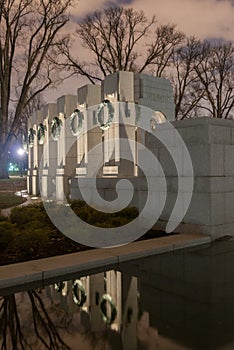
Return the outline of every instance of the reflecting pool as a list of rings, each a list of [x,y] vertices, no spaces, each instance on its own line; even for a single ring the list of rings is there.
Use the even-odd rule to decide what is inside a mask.
[[[102,271],[92,271],[89,276],[79,274],[58,280],[47,286],[39,286],[13,294],[1,296],[0,304],[0,325],[1,339],[0,348],[10,350],[33,349],[116,350],[155,350],[159,349],[172,350],[186,349],[223,350],[234,349],[234,240],[230,239],[217,241],[209,245],[199,246],[139,259],[109,267]]]

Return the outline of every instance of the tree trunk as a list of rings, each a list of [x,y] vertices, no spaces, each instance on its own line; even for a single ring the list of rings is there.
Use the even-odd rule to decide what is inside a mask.
[[[9,178],[8,171],[8,154],[7,149],[6,151],[3,147],[3,149],[0,149],[0,178]]]

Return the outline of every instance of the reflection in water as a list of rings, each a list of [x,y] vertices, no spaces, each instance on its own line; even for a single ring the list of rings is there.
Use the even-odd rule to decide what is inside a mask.
[[[74,276],[74,280],[60,281],[41,290],[23,292],[1,298],[0,314],[1,348],[5,350],[41,349],[104,350],[220,350],[229,350],[234,349],[234,337],[233,333],[234,323],[234,242],[230,240],[225,242],[217,242],[208,247],[207,246],[187,249],[119,264],[115,270],[93,274],[86,276]]]
[[[46,308],[42,298],[37,291],[27,291],[29,292],[1,297],[0,316],[1,344],[1,350],[6,350],[13,349],[11,350],[38,349],[49,349],[53,350],[62,349],[69,349],[60,336]]]

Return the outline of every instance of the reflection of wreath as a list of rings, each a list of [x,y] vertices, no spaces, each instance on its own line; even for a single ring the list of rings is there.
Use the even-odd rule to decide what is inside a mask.
[[[100,304],[101,311],[101,315],[105,323],[110,324],[112,324],[115,319],[117,315],[117,310],[114,302],[112,298],[109,294],[103,294]],[[107,315],[107,309],[106,305],[108,301],[109,302],[111,309],[111,313],[110,317],[108,316]]]
[[[64,288],[65,287],[65,283],[63,282],[59,282],[54,284],[54,288],[57,292],[61,292]]]
[[[37,136],[37,137],[39,144],[43,144],[45,140],[45,132],[47,129],[45,125],[41,123],[38,125]]]
[[[78,136],[81,130],[84,118],[84,116],[82,112],[78,109],[75,109],[73,113],[71,114],[70,119],[70,129],[71,131],[74,136]],[[78,118],[78,124],[76,128],[75,124],[75,119]]]
[[[34,136],[36,133],[36,131],[32,128],[31,127],[28,131],[28,144],[30,148],[32,148],[34,144]]]
[[[114,116],[114,108],[110,101],[109,100],[105,100],[103,101],[102,101],[98,108],[97,113],[97,115],[99,126],[102,130],[106,130],[111,126]],[[104,123],[104,117],[103,113],[104,109],[107,105],[108,111],[108,119],[106,123]]]
[[[60,136],[62,124],[62,122],[57,116],[55,117],[54,117],[51,123],[51,130],[52,136],[55,141],[59,141],[58,140]]]
[[[86,294],[83,284],[80,280],[76,279],[78,280],[73,281],[72,292],[73,297],[73,301],[79,306],[83,306],[83,305],[85,302],[87,297]]]
[[[26,132],[24,131],[23,130],[22,137],[22,147],[25,152],[28,152],[28,136]]]

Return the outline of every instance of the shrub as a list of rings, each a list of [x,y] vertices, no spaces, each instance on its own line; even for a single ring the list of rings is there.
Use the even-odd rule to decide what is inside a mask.
[[[8,221],[8,218],[5,216],[0,212],[0,222],[3,222]]]
[[[114,213],[107,213],[96,210],[89,206],[83,201],[72,201],[71,204],[71,208],[74,210],[75,214],[88,223],[100,227],[117,227],[122,226],[126,224],[131,221],[138,216],[139,213],[137,208],[133,207],[126,208],[118,212]]]
[[[115,213],[115,216],[124,217],[128,218],[129,219],[133,219],[137,217],[139,213],[138,209],[134,207],[128,207],[124,209],[117,213]]]
[[[36,255],[41,255],[43,252],[47,247],[49,239],[49,232],[43,228],[35,228],[32,230],[29,228],[23,232],[19,235],[17,237],[16,245],[19,250],[24,251],[25,255],[29,256],[36,253]]]
[[[11,222],[16,224],[18,228],[26,228],[30,223],[30,226],[34,220],[38,223],[42,223],[38,226],[40,227],[50,225],[50,221],[43,207],[39,206],[31,205],[33,206],[19,207],[13,208],[11,212],[10,218]]]
[[[16,225],[15,225],[10,222],[6,221],[2,221],[1,223],[0,221],[0,250],[6,250],[14,240],[15,237],[17,233]]]

